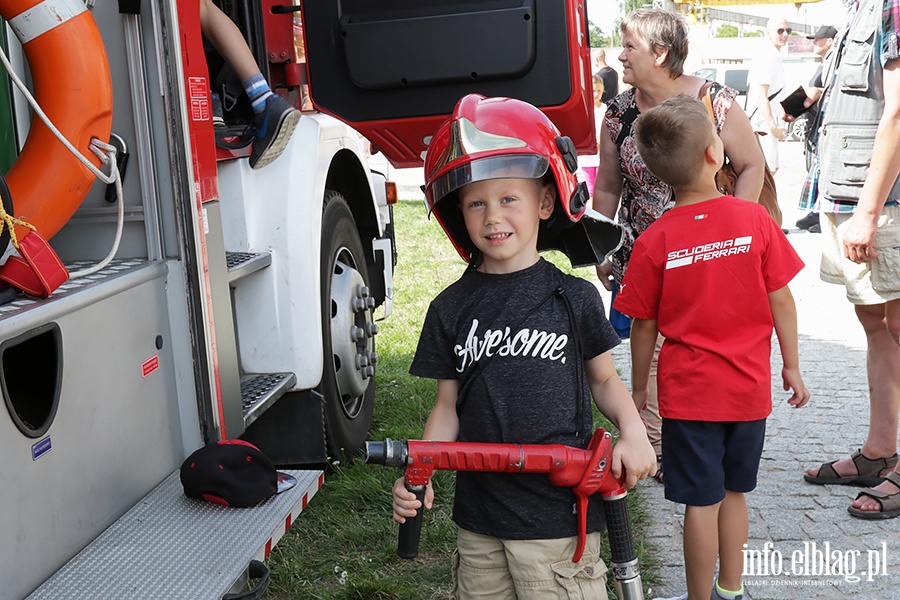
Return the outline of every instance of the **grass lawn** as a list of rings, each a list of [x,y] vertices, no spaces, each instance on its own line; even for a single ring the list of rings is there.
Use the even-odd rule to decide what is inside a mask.
[[[454,473],[437,471],[433,480],[436,494],[434,509],[425,513],[419,557],[411,561],[396,557],[397,525],[391,518],[391,486],[402,470],[362,464],[360,459],[333,467],[326,473],[325,484],[269,557],[272,579],[266,599],[370,600],[393,599],[423,600],[448,598],[450,585],[449,557],[455,547],[456,530],[451,518]],[[402,201],[393,209],[399,257],[395,273],[394,312],[387,320],[379,322],[380,334],[375,338],[379,357],[376,380],[376,406],[370,439],[420,439],[435,396],[435,382],[409,376],[408,371],[428,305],[441,290],[461,275],[465,266],[435,220],[427,220],[422,202]],[[628,494],[638,550],[643,554],[639,492]],[[652,564],[648,557],[641,556],[643,584],[652,583]],[[564,257],[544,255],[567,272],[573,272]],[[592,279],[592,273],[583,268],[574,273]],[[596,412],[596,425],[609,427]]]

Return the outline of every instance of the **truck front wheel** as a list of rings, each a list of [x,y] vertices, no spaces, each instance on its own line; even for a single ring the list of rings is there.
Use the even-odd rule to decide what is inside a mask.
[[[374,300],[369,294],[369,277],[362,245],[354,219],[346,201],[340,193],[328,190],[325,195],[321,242],[322,323],[323,331],[324,366],[319,391],[324,397],[324,408],[328,456],[333,460],[344,460],[361,452],[370,429],[374,405],[375,360],[374,339],[377,328],[373,321]]]

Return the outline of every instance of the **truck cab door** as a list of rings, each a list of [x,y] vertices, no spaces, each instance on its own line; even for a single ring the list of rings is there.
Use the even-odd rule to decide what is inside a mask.
[[[581,154],[596,152],[591,65],[584,0],[378,0],[301,0],[310,94],[317,109],[345,121],[361,133],[397,167],[420,166],[430,138],[461,97],[469,93],[520,98],[541,108],[565,135],[570,136]]]

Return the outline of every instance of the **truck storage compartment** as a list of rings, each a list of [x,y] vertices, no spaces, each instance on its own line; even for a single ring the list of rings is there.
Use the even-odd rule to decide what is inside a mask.
[[[167,265],[161,262],[117,261],[91,278],[67,282],[47,300],[19,299],[0,310],[0,379],[7,409],[0,419],[0,452],[4,456],[3,485],[0,491],[0,536],[8,542],[0,548],[0,599],[23,598],[175,469],[183,459],[172,340],[166,310]]]
[[[333,2],[302,1],[310,92],[316,107],[347,122],[364,135],[397,166],[418,166],[432,134],[461,97],[469,93],[520,98],[544,109],[563,134],[572,138],[580,152],[596,152],[590,57],[583,0],[436,0],[425,4],[416,0],[384,0],[375,4],[367,0],[340,0]]]

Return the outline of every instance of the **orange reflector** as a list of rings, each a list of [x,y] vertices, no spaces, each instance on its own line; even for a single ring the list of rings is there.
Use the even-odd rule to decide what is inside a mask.
[[[398,195],[396,183],[391,181],[385,181],[385,190],[386,200],[388,205],[393,205],[397,203],[398,199]]]

